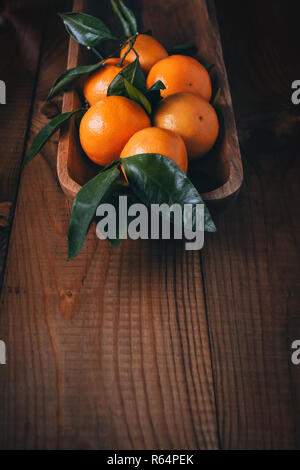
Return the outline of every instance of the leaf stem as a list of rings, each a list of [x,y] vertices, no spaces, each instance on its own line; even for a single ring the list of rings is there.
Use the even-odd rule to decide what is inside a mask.
[[[97,57],[98,58],[102,61],[104,60],[103,56],[99,53],[95,47],[87,47],[88,50],[92,50],[92,51]]]

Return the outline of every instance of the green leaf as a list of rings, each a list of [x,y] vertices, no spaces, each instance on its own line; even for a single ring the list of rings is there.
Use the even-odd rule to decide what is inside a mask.
[[[146,93],[146,83],[145,78],[140,66],[138,58],[135,61],[124,68],[114,79],[111,83],[109,87],[107,92],[107,96],[111,96],[115,95],[124,96],[133,100],[137,102],[143,106],[149,115],[151,114],[152,110],[151,104],[144,94]]]
[[[219,108],[221,105],[220,101],[221,95],[221,89],[220,87],[217,91],[215,96],[212,102],[212,106],[216,108]]]
[[[146,80],[144,74],[140,66],[140,63],[138,57],[134,62],[125,67],[122,71],[122,75],[131,83],[143,93],[147,91]]]
[[[128,96],[125,84],[123,78],[124,78],[129,82],[136,88],[144,94],[147,90],[145,77],[141,69],[138,58],[127,66],[121,71],[119,73],[114,79],[111,83],[109,87],[107,92],[107,96],[117,95],[129,97]]]
[[[118,40],[100,19],[83,13],[75,12],[68,13],[62,13],[58,15],[62,18],[66,28],[69,33],[78,43],[88,47],[93,47],[97,46],[103,42],[109,40]]]
[[[142,105],[148,114],[151,115],[152,110],[150,102],[148,100],[143,93],[142,93],[125,78],[123,78],[128,97],[133,100]]]
[[[133,12],[126,6],[122,0],[119,0],[120,7],[124,18],[126,19],[130,29],[131,35],[133,35],[137,33],[137,23],[136,18]]]
[[[93,72],[99,69],[103,65],[103,61],[96,64],[84,66],[80,66],[67,70],[60,75],[56,80],[53,85],[47,98],[47,100],[51,99],[62,91],[67,89],[83,75],[89,73]]]
[[[197,53],[197,48],[195,45],[189,44],[179,44],[181,45],[176,45],[168,49],[169,56],[170,55],[177,55],[177,54],[193,56]]]
[[[70,219],[68,234],[68,260],[70,260],[76,256],[81,250],[84,244],[87,233],[91,222],[95,215],[96,210],[101,201],[120,174],[120,172],[116,166],[119,162],[113,162],[115,163],[108,168],[103,170],[95,177],[83,186],[76,196],[73,203]]]
[[[112,7],[114,11],[118,17],[121,23],[124,33],[125,37],[128,38],[131,36],[131,31],[129,23],[127,21],[122,14],[120,10],[116,0],[110,0],[111,2]]]
[[[36,136],[23,163],[23,167],[33,159],[35,155],[39,152],[44,145],[49,139],[61,126],[65,122],[69,119],[76,113],[80,111],[85,111],[81,108],[70,112],[60,114],[52,119],[46,126],[44,126]]]
[[[149,101],[153,109],[157,104],[158,102],[162,99],[160,91],[166,88],[163,82],[159,80],[153,85],[153,86],[146,91],[145,96]]]
[[[195,218],[196,204],[204,204],[203,200],[198,192],[184,172],[170,159],[164,156],[157,154],[142,154],[122,159],[122,163],[131,188],[140,200],[149,206],[152,204],[161,204],[166,203],[170,206],[176,203],[182,206],[185,204],[193,204],[193,231],[195,228]],[[205,205],[204,212],[205,218],[204,222],[205,230],[209,232],[216,232],[216,227],[206,206]]]
[[[153,91],[159,91],[165,89],[166,89],[166,87],[162,81],[160,80],[156,81],[147,91],[147,93],[149,93]]]
[[[111,0],[111,4],[114,11],[118,17],[121,23],[126,38],[128,38],[132,36],[137,33],[137,24],[135,16],[131,10],[120,0],[118,2],[115,0]]]

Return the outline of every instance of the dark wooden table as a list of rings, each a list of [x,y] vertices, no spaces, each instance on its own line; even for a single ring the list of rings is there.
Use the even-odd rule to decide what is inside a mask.
[[[7,343],[7,365],[0,365],[0,448],[7,449],[103,449],[149,448],[154,449],[300,449],[300,367],[291,364],[291,343],[300,336],[299,293],[299,126],[299,107],[291,105],[291,82],[300,78],[296,3],[276,0],[272,2],[228,0],[216,2],[245,168],[245,181],[239,198],[231,209],[217,218],[218,233],[207,237],[203,253],[184,252],[180,243],[126,241],[116,250],[98,241],[92,231],[81,255],[69,264],[66,260],[66,235],[70,207],[59,187],[56,175],[57,134],[46,145],[37,159],[19,175],[24,149],[61,103],[60,99],[48,106],[42,105],[50,85],[66,65],[67,37],[54,11],[71,8],[69,2],[46,2],[37,9],[15,0],[0,25],[0,78],[7,83],[7,105],[0,107],[0,268],[3,281],[0,305],[0,338]]]

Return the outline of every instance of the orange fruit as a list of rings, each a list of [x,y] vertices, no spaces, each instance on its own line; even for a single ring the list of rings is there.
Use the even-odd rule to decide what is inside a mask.
[[[139,104],[125,97],[119,96],[109,96],[101,99],[87,110],[81,121],[79,131],[81,146],[89,158],[103,167],[119,157],[124,146],[133,134],[142,129],[150,125],[150,120],[147,114]]]
[[[133,47],[138,54],[141,67],[144,73],[147,74],[153,65],[158,61],[169,56],[166,50],[156,39],[149,35],[145,34],[139,34],[136,39]],[[131,62],[129,63],[136,61],[136,56],[135,51],[131,50],[126,57],[126,61]],[[122,58],[129,48],[129,44],[121,49],[120,57]]]
[[[85,98],[91,107],[93,105],[100,99],[107,96],[107,91],[109,86],[118,73],[129,63],[125,62],[122,67],[116,66],[120,62],[120,58],[108,58],[104,63],[102,67],[89,76],[84,85],[83,92]]]
[[[179,93],[169,96],[160,102],[156,110],[153,121],[155,126],[174,131],[181,135],[186,145],[188,153],[190,159],[198,158],[206,154],[214,145],[219,132],[219,124],[217,115],[214,108],[207,101],[197,94],[184,92],[186,93]]]
[[[186,147],[181,137],[177,133],[167,130],[154,127],[148,127],[139,131],[132,136],[123,149],[120,156],[121,158],[125,158],[139,154],[150,153],[157,153],[169,158],[175,162],[185,173],[187,173],[188,161]]]
[[[147,87],[150,88],[156,81],[161,80],[167,88],[160,91],[163,98],[179,92],[192,92],[198,94],[208,101],[210,101],[212,94],[212,89],[211,80],[208,71],[196,60],[194,58],[182,55],[172,55],[157,62],[151,69],[147,78]]]

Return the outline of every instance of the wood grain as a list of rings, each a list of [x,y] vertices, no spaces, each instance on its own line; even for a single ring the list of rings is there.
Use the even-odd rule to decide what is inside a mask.
[[[23,172],[0,305],[0,336],[8,345],[8,366],[0,366],[0,448],[53,449],[209,448],[238,449],[300,449],[300,369],[290,363],[291,343],[300,337],[299,296],[299,111],[289,104],[291,81],[300,75],[296,52],[297,16],[290,3],[274,0],[272,9],[258,1],[217,0],[217,8],[245,166],[246,180],[235,206],[217,219],[218,234],[206,236],[204,253],[186,253],[180,243],[142,242],[125,241],[117,250],[97,240],[92,229],[81,255],[68,264],[65,238],[71,206],[61,191],[56,176],[57,135],[53,137],[40,154]],[[53,80],[66,65],[67,45],[66,36],[53,15],[47,31],[37,89],[30,138],[47,122],[42,103]],[[5,225],[8,206],[1,205],[0,226]]]
[[[300,385],[300,369],[291,364],[291,343],[300,336],[299,309],[299,240],[300,236],[299,211],[299,118],[299,112],[290,102],[291,77],[299,76],[299,66],[294,63],[296,48],[293,36],[297,30],[296,21],[280,1],[274,1],[271,9],[256,0],[247,6],[236,1],[223,3],[217,3],[221,26],[227,27],[224,42],[225,58],[228,62],[232,89],[236,91],[237,120],[240,131],[242,152],[245,157],[245,183],[234,211],[221,217],[218,222],[218,233],[214,239],[208,239],[203,253],[204,275],[210,334],[212,339],[219,428],[222,444],[227,449],[292,449],[300,447],[300,418],[299,407]],[[279,30],[289,31],[282,43],[276,38]],[[233,37],[239,37],[238,48],[232,48]],[[254,43],[248,40],[255,28]],[[228,19],[233,27],[228,29]]]
[[[196,448],[211,449],[219,447],[210,351],[199,257],[197,253],[185,253],[180,243],[142,242],[127,241],[115,250],[107,242],[99,243],[91,229],[83,252],[72,262],[67,262],[66,234],[71,207],[58,185],[55,166],[57,137],[54,137],[23,172],[16,211],[1,302],[0,331],[8,346],[8,367],[1,368],[0,444],[1,448],[51,449],[55,448],[66,449]],[[36,95],[31,135],[44,124],[45,118],[40,111],[46,88],[60,71],[58,58],[67,45],[55,22],[49,26]]]
[[[3,9],[0,28],[1,43],[6,45],[0,49],[0,79],[6,83],[6,105],[0,105],[0,127],[1,131],[0,150],[1,157],[0,162],[0,290],[2,284],[2,280],[15,202],[26,133],[35,83],[42,35],[42,29],[44,17],[43,10],[35,3],[34,13],[29,15],[28,10],[16,5],[10,5]]]

